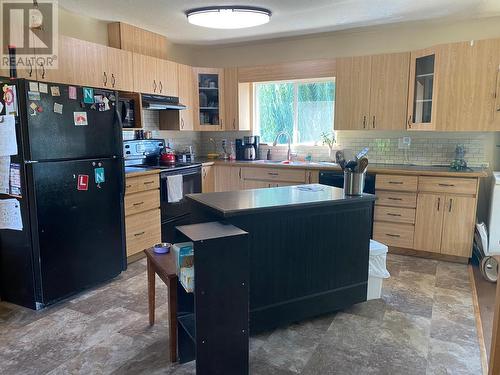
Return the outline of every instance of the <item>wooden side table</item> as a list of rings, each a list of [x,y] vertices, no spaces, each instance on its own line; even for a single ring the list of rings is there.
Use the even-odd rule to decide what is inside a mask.
[[[172,253],[164,254],[156,254],[152,248],[144,250],[147,258],[148,290],[149,320],[150,325],[154,325],[155,319],[155,275],[156,273],[167,286],[168,290],[168,318],[170,342],[170,360],[175,363],[177,359],[177,279],[175,259]]]

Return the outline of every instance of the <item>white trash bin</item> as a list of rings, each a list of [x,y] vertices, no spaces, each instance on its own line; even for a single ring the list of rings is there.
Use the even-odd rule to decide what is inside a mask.
[[[367,300],[377,299],[381,298],[381,295],[383,279],[389,278],[390,275],[386,267],[386,258],[388,250],[387,246],[379,242],[370,239],[369,267],[369,273],[367,293]]]

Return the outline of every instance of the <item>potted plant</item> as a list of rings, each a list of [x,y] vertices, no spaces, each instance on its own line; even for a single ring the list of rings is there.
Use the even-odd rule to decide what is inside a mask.
[[[336,138],[334,132],[329,132],[331,133],[322,132],[324,133],[321,133],[322,144],[328,146],[329,150],[329,157],[332,161],[336,161],[335,160],[334,146],[336,145]]]

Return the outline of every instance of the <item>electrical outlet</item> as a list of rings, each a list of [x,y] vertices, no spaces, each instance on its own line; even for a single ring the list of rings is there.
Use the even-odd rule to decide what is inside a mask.
[[[409,149],[411,144],[411,137],[407,136],[403,137],[398,139],[398,149]]]

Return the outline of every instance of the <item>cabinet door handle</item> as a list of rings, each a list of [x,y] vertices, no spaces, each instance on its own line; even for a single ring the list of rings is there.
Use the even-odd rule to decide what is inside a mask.
[[[386,233],[386,236],[398,238],[402,236],[395,234]]]
[[[403,215],[399,214],[391,213],[387,213],[388,216],[400,217]]]
[[[412,115],[410,115],[407,121],[407,124],[408,128],[411,128],[412,124]]]
[[[142,202],[134,203],[133,206],[140,206],[140,205],[144,204],[143,200]]]
[[[136,237],[141,236],[145,234],[145,231],[140,232],[133,235]]]
[[[235,118],[233,120],[233,129],[236,129]]]
[[[398,201],[402,201],[403,199],[401,198],[389,197],[386,199],[391,200]]]
[[[437,210],[439,213],[440,209],[440,198],[438,198]]]
[[[223,129],[223,120],[221,119],[219,119],[220,124],[220,128]]]
[[[162,86],[162,82],[160,79],[159,84],[159,89],[160,93],[162,93],[163,85]]]
[[[452,184],[440,183],[437,185],[444,187],[453,187],[456,185]]]
[[[375,129],[375,116],[373,116],[372,123],[372,128]]]
[[[126,187],[127,189],[132,187],[132,185],[126,185]]]
[[[274,176],[278,176],[279,174],[276,172],[268,172],[268,175]]]
[[[449,212],[453,211],[452,210],[452,207],[453,199],[450,198],[449,208]]]
[[[387,183],[392,184],[398,184],[399,185],[404,183],[401,181],[390,181]]]
[[[153,80],[153,84],[154,92],[156,93],[157,86],[156,81],[157,80]]]
[[[115,86],[116,80],[114,75],[112,72],[111,77],[111,81],[113,89]]]
[[[312,172],[309,172],[308,181],[310,185],[312,182]]]
[[[182,117],[181,122],[181,129],[185,128],[184,127],[184,120]]]
[[[239,170],[239,178],[241,179],[242,178],[241,167]]]
[[[363,128],[366,128],[366,116],[363,116]]]
[[[153,181],[147,181],[143,183],[145,184],[143,185],[147,185],[152,184],[155,182]]]
[[[103,72],[103,82],[104,86],[107,86],[107,73],[105,72]]]

